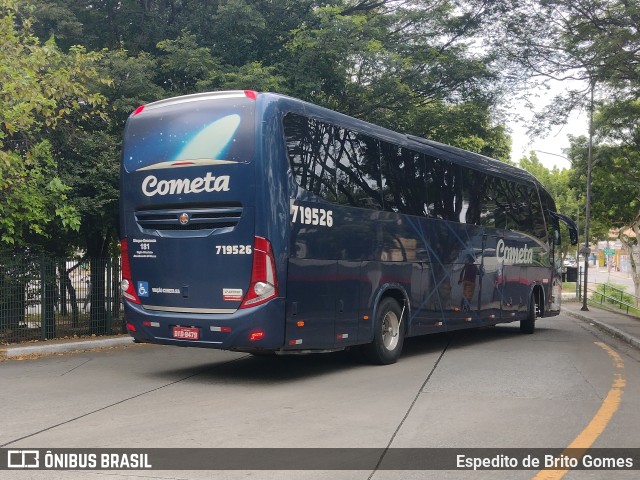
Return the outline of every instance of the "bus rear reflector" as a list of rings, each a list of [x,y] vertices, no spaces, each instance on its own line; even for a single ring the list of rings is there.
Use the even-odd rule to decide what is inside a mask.
[[[249,339],[251,341],[263,340],[265,334],[264,331],[255,331],[250,334]]]
[[[225,333],[230,333],[232,332],[232,328],[230,327],[210,326],[210,331]]]
[[[249,288],[239,308],[247,308],[256,306],[265,303],[278,295],[278,288],[274,257],[269,240],[262,237],[254,236],[253,261],[251,279]]]
[[[130,262],[128,252],[128,243],[127,239],[121,239],[122,276],[121,288],[123,297],[130,302],[137,304],[141,304],[140,300],[137,295],[133,283],[131,273]]]
[[[127,323],[126,326],[128,330],[132,332],[136,332],[136,329],[134,325],[130,323]]]

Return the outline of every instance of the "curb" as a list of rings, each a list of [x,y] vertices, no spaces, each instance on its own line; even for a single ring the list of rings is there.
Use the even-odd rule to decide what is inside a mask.
[[[5,348],[0,348],[0,358],[13,358],[34,355],[45,355],[65,352],[100,349],[133,344],[133,338],[129,336],[124,336],[117,338],[100,339],[81,341],[77,341],[52,344],[21,346],[13,346]]]
[[[602,322],[581,314],[574,312],[565,310],[564,313],[578,319],[592,324],[601,330],[606,332],[617,338],[626,342],[640,351],[640,340],[633,336],[619,329]]]

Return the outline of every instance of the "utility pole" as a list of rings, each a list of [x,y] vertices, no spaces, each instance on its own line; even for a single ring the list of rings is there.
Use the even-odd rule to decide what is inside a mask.
[[[587,168],[586,191],[585,227],[585,243],[581,252],[584,256],[584,271],[583,300],[582,311],[589,311],[587,304],[587,294],[588,266],[590,252],[589,241],[590,214],[591,200],[591,181],[593,161],[592,157],[593,143],[593,123],[594,97],[595,79],[591,76],[590,83],[591,90],[590,95],[589,135],[588,148]]]

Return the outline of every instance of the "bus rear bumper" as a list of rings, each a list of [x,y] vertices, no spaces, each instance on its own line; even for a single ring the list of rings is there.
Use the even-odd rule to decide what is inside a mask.
[[[136,342],[227,350],[279,350],[284,344],[285,302],[283,298],[276,298],[267,303],[253,308],[241,309],[229,314],[196,314],[182,313],[178,316],[173,312],[147,310],[142,306],[125,301],[125,318],[128,330]],[[189,338],[177,338],[181,336]]]

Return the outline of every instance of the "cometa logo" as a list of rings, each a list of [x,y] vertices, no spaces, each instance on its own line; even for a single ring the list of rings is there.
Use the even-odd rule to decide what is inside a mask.
[[[529,249],[526,244],[523,248],[509,247],[505,246],[504,240],[498,240],[496,251],[496,256],[499,261],[503,261],[507,264],[529,264],[533,263],[533,249]]]
[[[229,176],[221,176],[215,177],[208,171],[204,177],[197,177],[192,179],[186,178],[182,179],[162,180],[158,181],[157,177],[150,175],[145,178],[142,183],[142,191],[146,196],[151,197],[158,195],[163,196],[165,195],[199,193],[204,192],[212,192],[229,191]]]

